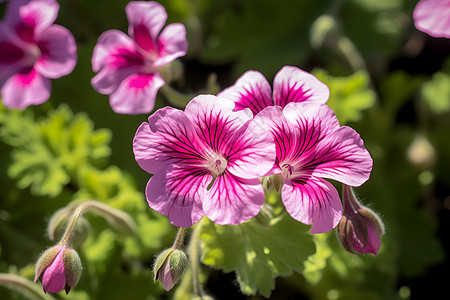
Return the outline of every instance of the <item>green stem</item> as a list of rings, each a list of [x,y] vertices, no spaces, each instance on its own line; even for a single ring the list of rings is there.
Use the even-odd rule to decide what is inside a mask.
[[[190,262],[192,272],[193,290],[195,295],[201,297],[204,295],[203,288],[200,282],[199,265],[199,261],[200,257],[199,252],[199,242],[200,230],[204,221],[202,219],[195,228],[191,236],[191,237],[188,249],[188,254]]]
[[[77,222],[79,218],[85,211],[86,207],[86,203],[90,202],[88,201],[78,205],[75,209],[67,226],[63,236],[58,244],[68,247],[72,246],[71,245],[72,234],[76,226]]]
[[[176,238],[172,247],[174,249],[182,249],[183,247],[184,237],[186,229],[182,227],[180,227],[177,233],[177,234]]]
[[[337,48],[340,52],[346,59],[353,70],[354,71],[362,70],[366,68],[364,60],[362,56],[353,43],[347,36],[342,35],[338,40],[336,46]]]
[[[128,214],[120,210],[94,200],[87,200],[76,205],[73,211],[72,216],[67,226],[63,236],[58,244],[66,246],[70,246],[72,234],[76,226],[78,219],[88,210],[94,211],[101,216],[105,218],[111,223],[126,233],[133,235],[137,233],[137,226]]]
[[[168,85],[164,85],[160,90],[160,91],[171,104],[176,106],[178,107],[182,107],[184,108],[187,104],[193,97],[195,95],[184,94],[176,90]]]
[[[1,285],[14,290],[26,296],[30,299],[43,300],[52,300],[55,298],[48,294],[44,294],[40,288],[29,280],[21,276],[13,274],[8,274],[0,273],[0,285]]]

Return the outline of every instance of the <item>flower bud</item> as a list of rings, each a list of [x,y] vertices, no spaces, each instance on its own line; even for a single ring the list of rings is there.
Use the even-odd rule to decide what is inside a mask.
[[[343,184],[343,192],[344,212],[338,227],[338,233],[341,244],[348,252],[353,253],[357,252],[362,254],[369,253],[377,254],[381,244],[381,237],[384,233],[384,227],[379,217],[374,212],[367,208],[362,206],[358,201],[351,187]]]
[[[82,268],[81,261],[76,251],[68,247],[60,245],[57,245],[45,251],[37,261],[35,273],[35,282],[39,279],[42,283],[44,292],[57,293],[65,289],[66,295],[77,284],[81,274]]]
[[[154,281],[159,280],[162,284],[165,290],[168,291],[176,284],[181,277],[186,267],[188,259],[185,253],[182,250],[170,248],[162,252],[157,258],[154,267]]]

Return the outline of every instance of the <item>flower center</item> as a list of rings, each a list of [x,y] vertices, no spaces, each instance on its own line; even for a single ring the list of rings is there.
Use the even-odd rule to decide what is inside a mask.
[[[293,166],[287,163],[286,163],[281,166],[282,172],[282,177],[285,179],[289,179],[289,177],[291,177],[294,171],[295,170]]]
[[[36,45],[27,45],[27,47],[25,51],[25,61],[27,64],[28,65],[32,66],[38,61],[42,54],[42,52],[40,48]]]
[[[227,167],[227,160],[220,155],[221,154],[216,154],[209,162],[208,166],[208,170],[211,172],[214,177],[216,177],[222,174],[224,174],[223,173]]]

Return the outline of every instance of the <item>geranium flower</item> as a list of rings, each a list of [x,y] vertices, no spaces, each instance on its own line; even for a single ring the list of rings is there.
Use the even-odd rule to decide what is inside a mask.
[[[450,0],[423,0],[419,1],[414,10],[413,15],[414,22],[415,26],[418,30],[422,31],[434,37],[439,37],[450,38]]]
[[[266,123],[269,127],[275,141],[276,149],[275,173],[284,178],[284,184],[281,191],[282,200],[289,214],[295,219],[306,224],[312,224],[312,233],[320,233],[330,231],[339,223],[342,215],[342,205],[337,191],[331,183],[327,182],[324,178],[335,180],[351,186],[359,186],[369,178],[372,166],[372,160],[360,137],[353,129],[345,126],[341,127],[333,111],[326,104],[306,103],[288,103],[283,110],[280,106],[267,107],[255,117],[255,120]]]
[[[284,66],[277,74],[274,79],[273,90],[273,94],[269,83],[263,75],[256,71],[248,71],[239,78],[234,85],[221,92],[219,96],[231,99],[236,102],[236,110],[250,108],[255,115],[266,107],[276,105],[284,108],[289,102],[301,102],[326,103],[330,93],[328,87],[314,76],[296,67],[288,66]]]
[[[165,65],[186,54],[188,46],[184,25],[176,23],[166,26],[164,30],[160,32],[167,19],[167,14],[163,6],[156,2],[132,1],[126,7],[126,13],[129,24],[128,32],[129,36],[119,30],[108,30],[100,36],[93,52],[92,63],[93,71],[99,73],[90,81],[95,90],[102,94],[109,95],[110,104],[115,113],[130,114],[148,113],[153,109],[156,95],[159,89],[165,82],[158,72],[158,68]]]
[[[137,131],[133,144],[136,161],[148,173],[155,174],[147,184],[146,195],[150,207],[162,214],[169,216],[169,221],[174,225],[180,227],[189,227],[196,223],[205,215],[217,224],[239,224],[255,216],[259,211],[264,199],[264,192],[258,177],[264,176],[273,166],[275,159],[275,145],[269,131],[252,119],[251,110],[234,111],[234,101],[210,95],[203,95],[195,98],[187,105],[184,112],[170,107],[161,108],[149,117],[148,123],[143,123]]]
[[[51,83],[49,79],[59,78],[72,72],[77,61],[75,40],[69,30],[59,25],[53,25],[58,13],[59,5],[55,0],[15,0],[9,2],[4,20],[0,24],[0,82],[2,101],[7,108],[24,109],[30,105],[41,104],[49,99],[51,90]]]

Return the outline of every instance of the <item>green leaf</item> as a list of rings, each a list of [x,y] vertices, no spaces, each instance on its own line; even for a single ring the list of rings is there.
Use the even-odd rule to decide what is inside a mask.
[[[0,130],[0,137],[6,143],[16,148],[11,153],[13,161],[9,168],[8,172],[11,177],[18,179],[18,186],[22,188],[31,187],[32,194],[55,196],[61,193],[63,186],[74,180],[78,172],[86,165],[101,166],[110,154],[109,142],[112,134],[106,129],[94,130],[94,123],[84,114],[73,115],[67,105],[62,105],[57,109],[50,112],[48,117],[37,122],[32,114],[13,111],[0,112],[0,123],[3,125]]]
[[[209,221],[202,226],[200,236],[202,243],[202,261],[206,264],[221,269],[225,272],[236,271],[238,281],[243,293],[248,294],[260,293],[268,298],[275,286],[274,279],[278,276],[290,275],[293,271],[301,273],[304,269],[304,261],[315,251],[312,236],[309,232],[309,227],[285,214],[272,220],[269,226],[264,225],[253,219],[239,225],[217,225]]]
[[[433,112],[438,113],[444,113],[450,111],[450,73],[436,72],[433,76],[431,80],[427,82],[423,85],[421,93],[422,97],[429,106]]]
[[[345,124],[351,122],[360,121],[362,117],[362,111],[366,110],[374,105],[376,98],[375,92],[369,87],[370,83],[370,78],[367,72],[363,71],[359,71],[349,76],[343,77],[336,77],[329,75],[327,71],[319,69],[313,71],[313,74],[320,80],[328,86],[330,90],[330,97],[327,103],[335,112],[341,124]]]

